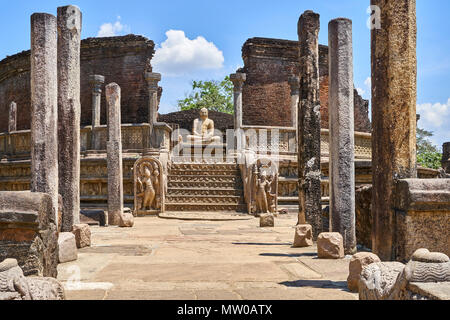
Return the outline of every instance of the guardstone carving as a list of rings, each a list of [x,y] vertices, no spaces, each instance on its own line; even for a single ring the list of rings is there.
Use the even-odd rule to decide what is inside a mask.
[[[251,167],[251,178],[250,180],[252,193],[251,206],[251,213],[255,213],[257,215],[269,213],[277,213],[278,209],[278,168],[272,160],[264,159],[258,159],[255,164]]]
[[[136,162],[133,169],[134,175],[134,213],[136,216],[143,215],[157,214],[165,211],[165,188],[163,167],[161,163],[158,159],[150,157],[143,157]]]

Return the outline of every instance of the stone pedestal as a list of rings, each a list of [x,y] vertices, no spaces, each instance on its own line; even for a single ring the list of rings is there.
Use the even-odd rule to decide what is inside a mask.
[[[309,247],[313,245],[312,230],[312,226],[310,225],[297,225],[294,240],[293,247],[296,248]]]
[[[329,171],[330,187],[330,231],[339,232],[344,238],[345,254],[354,254],[356,250],[355,211],[355,176],[354,153],[354,103],[353,70],[352,25],[352,20],[340,18],[329,22],[329,117],[330,143],[330,167]]]
[[[71,232],[73,224],[79,224],[80,219],[79,215],[80,209],[80,120],[81,114],[80,91],[80,59],[81,31],[82,17],[79,8],[75,6],[58,7],[58,112],[58,148],[59,170],[59,193],[63,195],[62,222],[62,232]]]
[[[54,221],[58,208],[58,134],[57,130],[58,118],[58,93],[57,70],[57,21],[55,16],[43,13],[36,13],[31,16],[31,191],[46,193],[52,197],[53,209],[50,214]]]
[[[394,199],[393,187],[395,179],[413,178],[417,177],[416,158],[416,110],[417,76],[416,41],[417,28],[416,23],[416,0],[371,0],[371,4],[380,7],[381,28],[372,30],[371,38],[372,62],[372,146],[373,189],[372,208],[374,217],[372,234],[373,244],[373,250],[383,262],[394,259],[395,253],[394,249],[396,237],[394,227],[395,216],[392,208]]]
[[[65,263],[73,261],[75,261],[78,259],[78,255],[75,235],[73,233],[69,232],[63,232],[59,234],[58,241],[58,243],[59,263]]]
[[[246,74],[244,73],[236,73],[230,75],[230,79],[233,83],[234,87],[234,127],[235,130],[241,129],[242,125],[243,110],[242,107],[242,92],[244,83],[246,80]]]
[[[317,242],[318,254],[319,259],[341,259],[345,257],[342,234],[337,233],[328,232],[330,233],[321,233],[318,238]]]
[[[322,210],[321,205],[321,175],[320,162],[321,156],[320,143],[321,123],[319,93],[319,60],[318,37],[320,26],[319,15],[311,11],[305,11],[301,16],[298,23],[300,76],[300,99],[298,115],[298,132],[299,196],[299,224],[305,223],[312,224],[314,240],[321,233],[323,228],[321,214]]]
[[[260,226],[261,228],[265,228],[269,227],[270,228],[275,226],[275,218],[273,214],[268,213],[266,214],[261,214],[260,217]]]
[[[9,105],[8,128],[8,133],[10,133],[16,131],[17,131],[17,105],[15,102],[11,102],[10,107]]]

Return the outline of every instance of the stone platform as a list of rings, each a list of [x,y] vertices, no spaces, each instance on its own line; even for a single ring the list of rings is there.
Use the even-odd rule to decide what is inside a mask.
[[[275,229],[259,229],[259,219],[228,221],[185,221],[161,219],[157,217],[136,218],[134,228],[126,229],[92,227],[92,247],[79,250],[79,261],[59,265],[58,279],[65,284],[67,299],[100,300],[174,300],[178,299],[197,300],[218,300],[222,299],[243,300],[313,300],[317,299],[356,300],[359,295],[348,292],[347,281],[349,260],[318,260],[316,254],[316,247],[297,249],[292,248],[292,244],[297,215],[291,214],[277,217]]]
[[[246,220],[250,220],[254,219],[254,216],[246,214],[242,214],[229,212],[167,212],[163,213],[159,213],[159,217],[163,219],[172,219],[190,221],[231,221]]]

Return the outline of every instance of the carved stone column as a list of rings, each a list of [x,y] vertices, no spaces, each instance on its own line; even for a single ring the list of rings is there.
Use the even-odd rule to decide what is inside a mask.
[[[57,64],[57,20],[55,16],[43,13],[36,13],[31,16],[31,139],[31,192],[49,193],[52,199],[52,211],[50,221],[56,221],[56,215],[58,211],[58,132],[57,128],[58,122],[58,97]]]
[[[158,92],[159,88],[158,84],[161,80],[161,74],[157,73],[152,73],[146,72],[145,74],[145,78],[148,84],[149,100],[148,110],[149,124],[152,125],[156,122],[157,122],[158,108]]]
[[[289,78],[289,79],[291,98],[291,110],[292,126],[297,129],[298,125],[297,126],[298,118],[299,97],[300,87],[300,80],[298,76],[293,76]]]
[[[443,149],[442,166],[443,168],[447,174],[450,174],[450,142],[447,142],[443,144]]]
[[[298,150],[299,184],[299,224],[305,224],[305,222],[311,225],[313,229],[313,238],[316,239],[323,230],[321,198],[321,151],[320,147],[321,129],[320,100],[319,102],[319,57],[318,38],[320,26],[319,14],[309,11],[305,11],[301,16],[298,23],[300,75],[300,98],[298,117],[298,141],[299,145]]]
[[[354,152],[354,104],[353,71],[352,24],[351,20],[342,18],[329,21],[329,73],[330,77],[329,84],[329,120],[330,152],[329,170],[330,188],[330,222],[331,232],[337,232],[341,234],[344,240],[345,254],[356,254],[355,209],[355,175]]]
[[[17,105],[15,102],[11,102],[9,107],[8,124],[8,133],[10,133],[16,131],[17,131]]]
[[[71,232],[73,225],[80,223],[80,123],[81,112],[80,91],[80,56],[82,15],[79,8],[75,6],[66,6],[57,8],[58,16],[57,15],[58,28],[58,146],[59,168],[59,192],[62,196],[62,232]]]
[[[236,130],[241,129],[242,125],[243,110],[242,101],[242,92],[244,83],[246,80],[246,74],[244,73],[236,73],[230,75],[230,79],[233,83],[234,87],[234,128]]]
[[[372,135],[373,155],[372,163],[373,173],[373,194],[372,198],[373,226],[372,232],[373,252],[379,256],[382,261],[388,261],[395,258],[395,213],[393,209],[393,202],[395,198],[393,187],[396,179],[417,178],[416,153],[416,118],[417,72],[416,43],[417,32],[416,19],[416,0],[371,0],[371,4],[380,7],[381,29],[372,29],[371,40],[372,97],[372,123],[373,131]]]
[[[91,75],[89,78],[92,89],[92,122],[91,145],[91,149],[96,150],[100,150],[100,138],[98,133],[98,129],[101,124],[101,101],[102,87],[105,81],[105,77],[101,75]]]

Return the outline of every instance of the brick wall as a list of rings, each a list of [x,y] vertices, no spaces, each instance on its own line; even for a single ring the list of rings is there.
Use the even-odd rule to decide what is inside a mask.
[[[246,41],[242,49],[242,54],[244,62],[244,68],[239,71],[247,73],[247,79],[243,89],[243,121],[244,125],[292,126],[291,116],[289,76],[299,74],[298,42],[278,39],[258,38],[251,38]],[[322,121],[322,128],[328,128],[328,46],[319,45],[320,94]],[[368,101],[362,99],[356,92],[355,97],[355,131],[369,132],[371,128],[368,116]]]
[[[154,53],[154,43],[143,36],[128,35],[121,37],[99,38],[90,38],[82,40],[81,47],[81,125],[90,125],[92,114],[91,103],[92,97],[89,76],[93,74],[99,74],[105,76],[105,84],[113,82],[118,83],[122,90],[122,123],[140,123],[148,121],[148,97],[147,86],[144,76],[145,70],[151,71],[150,61]],[[8,115],[8,106],[11,101],[16,101],[18,110],[18,130],[30,129],[30,50],[7,58],[0,62],[0,132],[7,131]],[[102,124],[106,123],[105,95],[103,89],[102,100]]]

